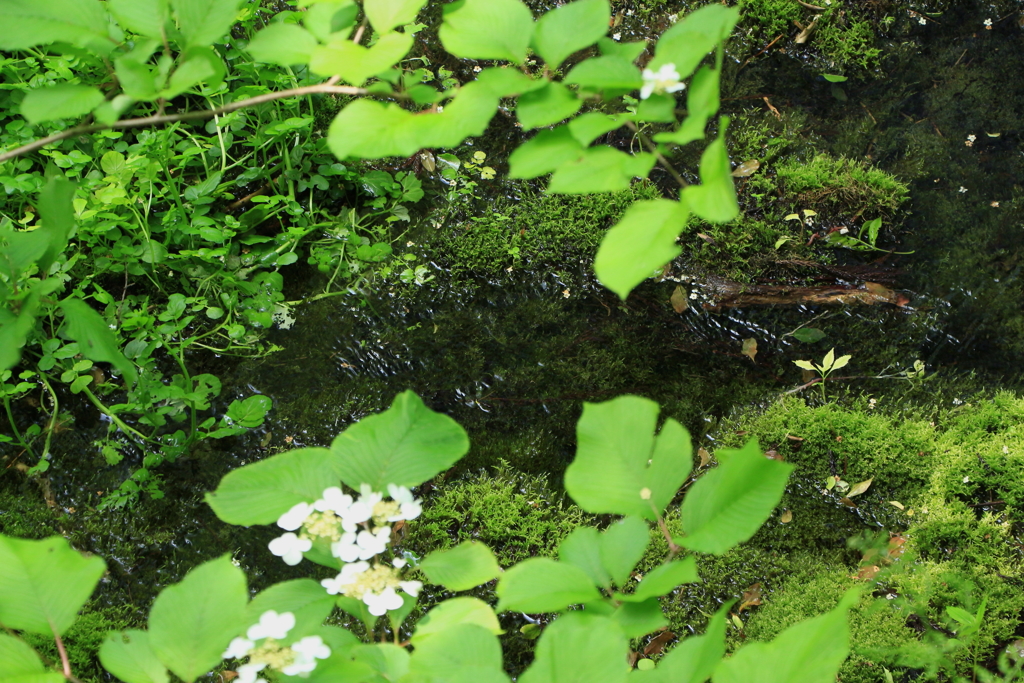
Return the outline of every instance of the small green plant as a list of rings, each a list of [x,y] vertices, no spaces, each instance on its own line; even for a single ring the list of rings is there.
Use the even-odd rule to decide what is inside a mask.
[[[824,357],[821,364],[816,364],[806,360],[797,360],[793,362],[802,369],[813,372],[817,372],[819,376],[818,382],[820,386],[822,395],[822,400],[826,401],[825,381],[832,372],[847,365],[852,356],[847,355],[836,358],[834,352],[834,347]]]
[[[846,228],[841,229],[830,233],[827,238],[827,243],[862,251],[878,251],[887,253],[891,250],[879,248],[876,243],[882,223],[881,217],[876,217],[862,225],[856,237],[849,234]],[[892,252],[903,255],[914,253],[913,250],[908,252]]]

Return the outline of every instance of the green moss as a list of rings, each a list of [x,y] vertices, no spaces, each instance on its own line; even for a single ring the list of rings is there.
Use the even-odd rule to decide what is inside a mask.
[[[131,621],[131,607],[124,605],[103,605],[96,601],[91,601],[83,609],[74,623],[62,637],[66,650],[71,669],[76,678],[86,683],[96,683],[109,680],[109,676],[99,662],[98,653],[101,645],[107,633],[112,630],[121,630],[134,625]],[[47,661],[59,668],[60,657],[53,638],[30,634],[23,634],[23,638]]]
[[[892,175],[863,162],[843,157],[835,157],[825,154],[817,154],[808,160],[790,158],[780,163],[777,169],[777,180],[784,199],[792,209],[812,209],[819,212],[843,213],[848,217],[865,212],[869,216],[882,215],[892,215],[909,196],[909,187]]]

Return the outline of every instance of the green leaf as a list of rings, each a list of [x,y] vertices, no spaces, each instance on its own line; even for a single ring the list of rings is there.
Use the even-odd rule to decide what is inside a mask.
[[[85,557],[71,548],[65,538],[53,537],[37,541],[11,538],[0,535],[0,623],[9,628],[43,635],[62,634],[72,625],[79,611],[91,594],[106,569],[104,561],[98,557]]]
[[[415,646],[421,641],[460,624],[474,624],[483,628],[495,635],[499,635],[503,633],[494,610],[486,603],[478,598],[468,597],[456,597],[444,601],[431,609],[416,625],[416,629],[411,641]]]
[[[282,582],[275,584],[257,594],[248,605],[242,623],[247,626],[258,622],[262,614],[271,609],[279,613],[290,612],[295,615],[296,625],[289,632],[289,638],[293,642],[305,636],[315,634],[334,608],[336,601],[335,597],[326,594],[319,582],[306,578]]]
[[[368,633],[373,632],[374,627],[379,617],[369,613],[369,608],[362,600],[346,596],[339,596],[336,601],[338,607],[353,617],[359,619],[363,624]]]
[[[115,58],[114,64],[119,83],[126,94],[135,100],[148,100],[157,98],[160,85],[157,80],[157,73],[146,64],[139,61],[134,54],[129,53]]]
[[[688,220],[688,211],[683,203],[663,199],[634,202],[627,210],[617,224],[613,226],[603,238],[594,262],[594,268],[600,282],[624,299],[641,282],[650,277],[659,268],[681,254],[681,249],[675,242]]]
[[[665,627],[669,624],[662,611],[660,602],[657,597],[640,602],[624,602],[609,616],[623,631],[628,638],[637,638]]]
[[[810,371],[816,371],[817,369],[810,361],[802,360],[797,360],[792,362],[802,369]]]
[[[236,20],[239,0],[170,0],[177,16],[179,28],[185,39],[183,48],[200,47],[208,47],[228,33]]]
[[[203,83],[211,87],[216,87],[223,79],[226,73],[226,68],[218,54],[208,47],[202,46],[197,46],[188,49],[183,55],[184,59],[176,69],[172,72],[165,88],[161,91],[160,96],[166,99],[171,99],[197,85]]]
[[[703,635],[684,639],[663,657],[655,670],[641,676],[631,676],[639,683],[704,683],[710,676],[723,657],[725,650],[726,616],[733,603],[731,601],[724,606],[710,619]]]
[[[230,557],[226,555],[193,568],[180,583],[165,588],[154,601],[148,620],[150,644],[162,663],[184,681],[192,681],[219,664],[224,650],[232,639],[248,627],[244,620],[248,595],[244,573],[232,564]]]
[[[677,131],[657,134],[653,137],[656,142],[671,143],[682,145],[705,137],[705,130],[708,120],[718,111],[720,104],[720,71],[703,65],[694,77],[688,90],[688,115]]]
[[[532,36],[534,25],[531,11],[519,0],[458,0],[444,6],[443,22],[439,32],[440,40],[447,51],[460,58],[473,59],[508,60],[518,64],[523,62]]]
[[[600,555],[602,566],[611,576],[617,586],[624,586],[629,579],[632,571],[644,554],[650,539],[650,531],[648,525],[642,520],[636,517],[626,517],[610,525],[602,534],[600,540]]]
[[[827,81],[833,83],[837,83],[844,82],[849,79],[845,76],[829,74],[823,74],[823,78]]]
[[[29,90],[21,104],[21,114],[33,125],[41,122],[67,118],[78,118],[90,112],[105,100],[103,94],[97,87],[64,83],[56,85]]]
[[[618,595],[619,599],[630,602],[639,602],[666,595],[678,586],[684,583],[694,583],[700,580],[697,572],[695,559],[692,555],[680,561],[675,561],[660,565],[645,575],[632,594]]]
[[[507,97],[540,88],[544,86],[549,82],[543,79],[534,79],[511,67],[493,67],[484,69],[477,75],[476,82],[486,86],[494,97]]]
[[[340,75],[343,80],[357,87],[363,85],[366,80],[391,68],[405,56],[412,46],[414,39],[412,35],[393,32],[382,35],[372,47],[367,48],[348,40],[337,39],[324,46],[315,47],[309,60],[310,70],[324,76]]]
[[[476,82],[471,82],[460,88],[455,98],[444,107],[443,113],[428,113],[410,117],[405,123],[402,133],[415,149],[438,147],[455,147],[468,137],[482,134],[497,110],[499,99],[487,85]]]
[[[53,177],[46,184],[40,194],[37,207],[41,216],[42,227],[35,232],[46,236],[46,249],[36,262],[41,273],[48,273],[52,264],[66,247],[75,221],[74,217],[73,200],[77,185],[63,178]]]
[[[85,302],[76,298],[69,298],[60,302],[59,306],[64,311],[64,324],[61,329],[62,333],[79,344],[80,353],[85,357],[97,362],[108,362],[115,366],[122,374],[129,386],[134,385],[137,379],[137,372],[134,365],[121,353],[116,339],[104,319]]]
[[[471,541],[466,541],[451,549],[433,552],[426,556],[420,564],[420,568],[432,583],[442,585],[452,591],[462,591],[471,589],[499,576],[501,570],[491,550],[484,544]]]
[[[610,38],[605,37],[598,40],[598,44],[601,54],[618,57],[628,62],[633,63],[643,53],[647,46],[647,41],[627,42],[616,41]]]
[[[586,146],[605,133],[618,129],[628,120],[626,116],[620,115],[608,115],[598,112],[588,112],[572,119],[568,124],[568,128],[574,139],[582,145]]]
[[[418,642],[409,661],[409,680],[437,683],[509,683],[509,679],[502,669],[502,651],[497,637],[486,629],[472,623],[452,625],[448,628]]]
[[[532,178],[552,172],[565,163],[579,159],[584,152],[584,147],[573,136],[568,126],[561,126],[554,129],[541,131],[534,137],[518,147],[509,157],[510,178],[517,179]]]
[[[739,214],[739,210],[724,138],[728,123],[728,117],[721,117],[718,137],[706,148],[701,157],[699,172],[702,184],[688,186],[682,192],[682,199],[686,202],[693,213],[710,222],[723,223],[734,219]]]
[[[404,127],[414,116],[394,103],[384,103],[362,98],[347,105],[335,118],[328,129],[328,147],[341,160],[351,157],[373,159],[396,156],[405,158],[422,148],[408,133]]]
[[[337,458],[330,450],[322,448],[303,448],[284,452],[234,470],[223,477],[216,491],[206,494],[206,501],[222,521],[237,525],[272,524],[285,512],[299,502],[311,503],[321,497],[325,488],[336,485],[339,478]]]
[[[675,123],[676,119],[676,108],[677,102],[674,94],[666,93],[652,93],[648,98],[640,100],[635,116],[637,120],[648,122]]]
[[[584,572],[596,586],[609,587],[611,583],[611,575],[602,562],[601,545],[601,538],[597,529],[590,527],[577,527],[560,544],[558,550],[559,561],[576,566]]]
[[[628,642],[621,628],[611,618],[574,611],[560,617],[545,629],[538,642],[534,662],[518,679],[519,683],[626,683],[628,670],[624,662],[624,655],[628,650]]]
[[[255,34],[246,49],[255,61],[286,66],[308,63],[318,44],[316,39],[310,32],[295,24],[273,23]]]
[[[108,36],[108,18],[104,3],[97,0],[0,0],[0,15],[4,19],[0,26],[0,50],[23,50],[39,45],[57,42],[66,42],[104,54],[109,53],[115,46]]]
[[[685,536],[676,542],[698,552],[721,554],[751,537],[767,519],[781,498],[793,465],[764,457],[755,439],[751,440],[741,450],[721,449],[716,454],[720,465],[702,477],[691,487],[685,498],[681,509],[682,525]]]
[[[448,416],[431,411],[415,393],[407,391],[398,395],[390,408],[382,413],[370,416],[353,425],[335,438],[331,446],[331,453],[336,459],[341,480],[357,491],[362,483],[368,484],[376,491],[385,491],[387,485],[416,486],[445,470],[466,454],[469,448],[469,439],[464,429]]]
[[[161,40],[170,14],[168,0],[107,0],[107,6],[121,26],[141,35]]]
[[[605,146],[586,149],[582,157],[577,160],[562,164],[553,174],[547,190],[552,193],[573,194],[583,194],[597,192],[615,192],[628,189],[634,177],[646,177],[656,161],[655,155],[643,153],[633,155]]]
[[[581,508],[589,512],[631,515],[653,520],[664,510],[688,476],[692,466],[690,438],[686,430],[671,418],[666,420],[659,434],[654,434],[659,412],[658,404],[646,398],[626,395],[601,403],[584,403],[583,413],[577,424],[577,454],[565,473],[566,490]]]
[[[499,581],[496,591],[499,598],[498,612],[509,610],[534,613],[559,611],[571,605],[583,603],[598,599],[600,595],[586,573],[576,566],[557,562],[548,558],[531,558],[507,570]]]
[[[582,103],[576,94],[560,83],[550,82],[542,87],[522,94],[518,99],[516,110],[517,116],[524,130],[551,125],[557,123],[574,114],[578,111]]]
[[[228,406],[227,417],[236,425],[248,428],[254,428],[263,424],[265,416],[272,406],[272,399],[264,395],[254,395],[242,400],[235,400]]]
[[[364,0],[363,8],[374,30],[379,34],[387,32],[397,27],[414,22],[419,12],[428,0]]]
[[[728,7],[716,3],[707,5],[690,13],[682,20],[663,33],[657,44],[655,55],[648,66],[652,71],[656,71],[665,64],[673,64],[680,77],[684,79],[694,71],[704,57],[719,43],[728,37],[739,18],[739,10],[734,7]]]
[[[140,630],[130,630],[122,632],[109,632],[99,650],[99,658],[105,669],[127,683],[168,683],[169,679],[167,670],[157,657],[150,644],[148,632]]]
[[[45,668],[41,660],[32,647],[21,640],[10,635],[0,634],[0,680],[6,681],[17,676],[26,676],[45,672]]]
[[[609,0],[576,0],[547,12],[537,22],[532,41],[533,48],[545,61],[553,71],[570,55],[593,44],[607,33],[611,16]]]
[[[826,335],[822,330],[815,328],[801,328],[794,331],[791,335],[799,341],[806,343],[814,343],[823,339]],[[813,366],[806,369],[813,370]]]
[[[600,92],[606,99],[619,96],[640,88],[643,83],[640,70],[625,58],[613,55],[608,55],[588,59],[576,65],[565,78],[563,82],[578,84],[583,92]]]
[[[360,9],[352,0],[321,0],[308,6],[303,16],[303,24],[318,40],[325,43],[329,42],[335,37],[345,38],[339,33],[350,29],[354,24]]]
[[[716,668],[712,679],[714,683],[834,683],[840,667],[849,653],[849,631],[846,612],[858,599],[857,589],[851,589],[833,610],[821,616],[800,622],[787,629],[769,643],[747,643]]]

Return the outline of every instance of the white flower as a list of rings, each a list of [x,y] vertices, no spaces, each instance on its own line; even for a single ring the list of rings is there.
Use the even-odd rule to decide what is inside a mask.
[[[291,645],[291,650],[297,655],[293,663],[280,670],[286,675],[292,676],[297,675],[304,677],[316,668],[316,659],[327,659],[331,653],[330,648],[324,644],[320,636],[308,636]]]
[[[613,40],[618,41],[621,39],[621,33],[616,33],[612,35]]]
[[[262,614],[258,623],[250,627],[245,635],[251,640],[259,640],[264,638],[284,639],[289,631],[294,627],[296,622],[294,614],[290,612],[279,614],[272,609]]]
[[[403,604],[403,598],[398,595],[394,588],[389,586],[378,594],[367,592],[363,594],[363,601],[367,606],[370,614],[376,616],[380,616],[391,610],[395,610],[401,608]]]
[[[928,23],[927,22],[924,16],[920,16],[917,22],[921,25],[925,25]]]
[[[969,476],[964,476],[962,482],[965,483],[969,483],[970,481],[970,480]]]
[[[261,678],[257,678],[256,674],[267,666],[266,663],[248,663],[238,667],[237,672],[238,676],[237,679],[238,683],[256,683],[265,680]]]
[[[343,534],[341,539],[331,545],[332,554],[345,562],[354,562],[358,560],[367,560],[385,551],[390,538],[391,528],[385,526],[376,529],[375,532],[362,531],[357,534],[352,532],[347,532]]]
[[[392,566],[399,569],[403,568],[407,565],[407,561],[403,559],[399,558],[392,559]]]
[[[361,574],[368,570],[370,566],[368,562],[362,561],[347,564],[343,566],[340,573],[333,579],[325,579],[321,581],[321,585],[326,588],[329,594],[336,594],[341,593],[344,587],[356,582]]]
[[[236,637],[231,642],[221,658],[228,659],[234,658],[239,659],[247,656],[251,650],[255,647],[255,643],[251,640],[241,637]]]
[[[483,69],[479,66],[475,66],[474,65],[473,70],[476,73],[480,73],[482,70]]]
[[[665,64],[656,72],[646,69],[642,71],[643,83],[640,93],[641,99],[646,99],[655,93],[673,93],[686,88],[685,84],[680,82],[680,76],[673,63]]]
[[[443,112],[444,107],[442,105],[438,105],[436,109],[437,111],[437,113],[439,113]]]
[[[960,193],[965,193],[969,190],[966,187],[962,186],[961,185],[958,191]]]
[[[330,487],[324,490],[321,498],[314,502],[313,507],[317,510],[323,512],[329,511],[341,515],[342,512],[347,510],[354,503],[352,496],[343,493],[339,487]]]
[[[419,592],[421,589],[423,584],[419,581],[403,581],[399,584],[403,591],[413,597],[417,597]]]
[[[993,24],[992,20],[988,17],[984,22],[984,27],[985,25],[986,29],[991,29],[991,28]]]
[[[295,505],[285,513],[280,516],[277,522],[278,526],[288,531],[294,531],[300,528],[305,520],[314,509],[314,506],[304,502]]]
[[[303,553],[310,550],[313,542],[309,539],[300,538],[292,532],[288,532],[279,537],[272,540],[268,545],[269,550],[275,555],[282,557],[285,563],[291,566],[299,564],[303,558]]]
[[[388,517],[388,522],[394,522],[404,520],[408,521],[417,518],[422,512],[421,499],[415,499],[409,488],[389,484],[388,487],[389,496],[400,504],[400,516],[394,516]]]

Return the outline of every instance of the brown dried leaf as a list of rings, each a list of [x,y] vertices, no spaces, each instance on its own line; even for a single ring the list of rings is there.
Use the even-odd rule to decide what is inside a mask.
[[[762,603],[762,598],[761,583],[754,583],[743,593],[737,613],[741,613],[746,608],[761,605]]]
[[[855,578],[863,580],[869,580],[874,578],[880,571],[880,567],[876,565],[871,565],[869,566],[865,566],[860,569],[856,575]]]
[[[781,523],[787,524],[791,522],[793,518],[793,514],[792,511],[787,509],[782,514],[780,518]]]
[[[859,507],[848,497],[844,497],[839,501],[848,507],[855,508]]]
[[[873,482],[873,478],[871,478],[853,485],[848,494],[848,498],[852,498],[862,494],[868,490]]]
[[[639,658],[639,653],[631,651],[627,657],[627,663],[628,667],[633,668]]]
[[[701,447],[698,450],[698,454],[700,458],[700,462],[699,467],[703,467],[707,466],[711,459],[709,452],[705,448]]]
[[[770,449],[764,453],[766,458],[782,462],[786,461],[785,460],[784,456],[774,449]]]
[[[754,360],[757,353],[757,341],[753,338],[743,339],[741,353],[749,357],[753,363]]]
[[[670,302],[677,314],[680,314],[686,311],[689,307],[687,294],[681,285],[677,285],[670,297]]]
[[[748,177],[760,169],[760,163],[757,159],[744,162],[737,166],[737,168],[732,171],[731,176],[739,178]]]
[[[666,630],[661,633],[650,641],[643,651],[643,654],[648,656],[660,654],[668,643],[672,641],[676,637],[674,633]]]

